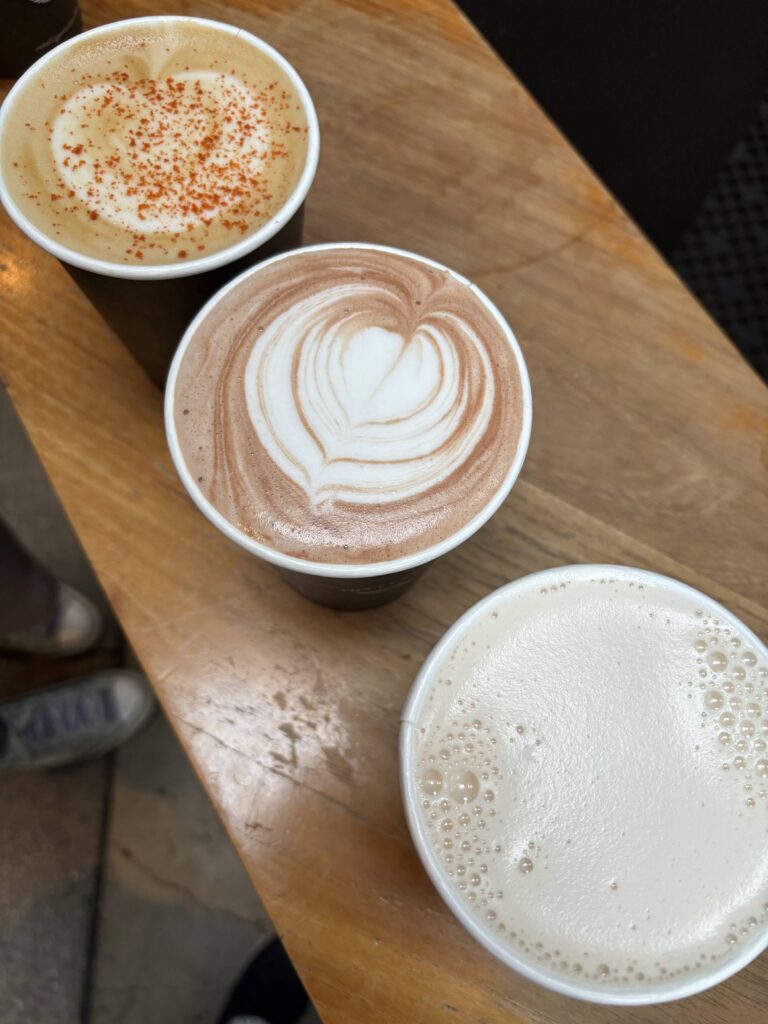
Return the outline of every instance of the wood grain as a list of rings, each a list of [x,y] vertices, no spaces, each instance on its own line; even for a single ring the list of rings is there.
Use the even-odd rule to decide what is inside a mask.
[[[759,632],[768,633],[768,399],[758,379],[507,70],[447,0],[307,0],[175,2],[165,8],[229,20],[268,38],[296,64],[316,99],[323,136],[320,171],[307,208],[307,242],[363,239],[412,249],[456,267],[485,288],[513,324],[529,362],[534,394],[534,430],[529,460],[509,501],[480,534],[432,568],[405,599],[384,609],[344,615],[315,607],[289,591],[270,569],[223,540],[192,507],[175,475],[165,446],[159,396],[57,264],[3,221],[1,375],[108,595],[326,1023],[415,1024],[419,1022],[568,1024],[758,1024],[768,999],[768,957],[711,992],[679,1004],[634,1010],[592,1007],[549,994],[498,965],[452,920],[419,866],[405,827],[396,777],[399,710],[419,664],[448,624],[480,596],[521,573],[572,561],[625,562],[672,573],[721,599]],[[154,12],[148,0],[87,0],[86,23]]]

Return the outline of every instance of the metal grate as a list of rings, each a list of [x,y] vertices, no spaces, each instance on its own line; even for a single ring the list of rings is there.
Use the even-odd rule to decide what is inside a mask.
[[[686,283],[760,374],[768,380],[768,97],[760,105],[757,117],[734,149],[672,257],[672,264]]]

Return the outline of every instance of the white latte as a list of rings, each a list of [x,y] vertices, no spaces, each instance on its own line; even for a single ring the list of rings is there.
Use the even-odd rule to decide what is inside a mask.
[[[438,665],[423,699],[408,707],[405,737],[413,758],[412,788],[434,867],[480,927],[521,959],[553,975],[589,984],[641,990],[701,974],[741,953],[765,927],[768,904],[768,665],[763,647],[731,616],[700,594],[631,569],[572,567],[529,578],[487,604],[470,628],[461,629]]]

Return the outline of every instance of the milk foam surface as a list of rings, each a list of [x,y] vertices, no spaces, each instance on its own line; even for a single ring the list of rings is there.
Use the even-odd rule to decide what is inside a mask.
[[[595,577],[592,567],[569,568],[541,583],[534,580],[488,607],[484,617],[454,641],[418,709],[411,734],[420,815],[440,873],[482,929],[524,960],[554,975],[595,984],[640,989],[697,975],[737,954],[765,924],[768,907],[768,668],[764,654],[734,622],[698,596],[670,588],[657,578],[623,569]]]
[[[516,457],[523,420],[521,373],[503,325],[465,282],[416,258],[377,249],[336,247],[292,255],[264,267],[231,290],[200,324],[185,353],[175,386],[175,427],[188,469],[207,499],[240,530],[285,553],[318,562],[382,562],[421,550],[454,533],[487,505],[503,483]]]
[[[55,55],[12,101],[3,140],[3,174],[13,198],[30,220],[50,237],[84,254],[124,263],[158,264],[188,260],[231,246],[272,217],[286,201],[303,170],[307,149],[306,114],[287,75],[273,60],[240,37],[190,18],[133,22],[98,35],[81,37],[62,54]]]

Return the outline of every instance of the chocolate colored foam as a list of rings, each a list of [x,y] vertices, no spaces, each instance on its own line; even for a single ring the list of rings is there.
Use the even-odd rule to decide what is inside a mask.
[[[176,381],[174,416],[181,451],[191,474],[210,504],[244,533],[286,554],[324,563],[365,563],[390,560],[424,550],[454,534],[486,507],[503,483],[517,454],[523,420],[522,389],[515,354],[501,325],[470,288],[450,274],[415,259],[388,252],[350,247],[299,253],[271,263],[230,290],[199,325],[185,352]]]

